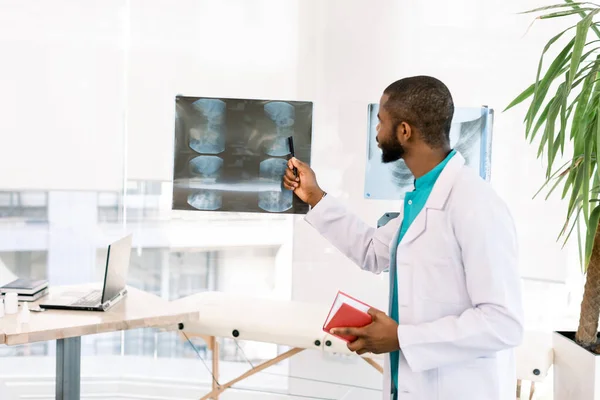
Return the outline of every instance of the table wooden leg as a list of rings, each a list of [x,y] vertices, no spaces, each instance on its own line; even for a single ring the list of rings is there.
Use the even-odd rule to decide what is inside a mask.
[[[534,395],[535,389],[535,382],[532,381],[531,384],[530,389],[530,393],[529,400],[532,400]]]
[[[363,357],[364,360],[378,371],[383,374],[383,367],[378,363],[372,359],[371,358]]]
[[[300,348],[294,348],[290,350],[249,370],[243,374],[236,378],[226,383],[222,384],[216,389],[214,389],[209,393],[199,400],[217,399],[219,394],[231,387],[235,384],[267,368],[293,356],[306,349]]]
[[[219,344],[216,337],[212,336],[209,338],[212,355],[212,372],[213,376],[212,387],[212,392],[216,393],[214,397],[215,400],[219,400],[219,390],[218,392],[219,387],[218,383],[219,377]]]
[[[516,392],[516,399],[519,400],[521,397],[521,388],[522,382],[519,378],[517,381]]]

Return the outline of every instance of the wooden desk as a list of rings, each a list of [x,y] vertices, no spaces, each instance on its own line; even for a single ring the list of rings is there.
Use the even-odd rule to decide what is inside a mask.
[[[198,321],[198,311],[179,311],[169,302],[156,296],[128,286],[128,292],[125,298],[105,312],[50,310],[42,312],[30,312],[29,323],[20,323],[19,314],[7,315],[0,319],[0,344],[14,345],[53,340],[57,340],[56,369],[56,400],[80,400],[80,390],[81,336],[93,334],[143,328],[176,326],[180,323]],[[33,309],[37,304],[61,293],[86,291],[95,287],[88,285],[71,287],[51,287],[48,296],[28,305]]]

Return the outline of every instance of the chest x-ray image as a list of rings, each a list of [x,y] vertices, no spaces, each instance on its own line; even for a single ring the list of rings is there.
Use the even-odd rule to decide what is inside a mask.
[[[481,177],[489,181],[490,175],[493,116],[493,110],[486,107],[464,108],[456,107],[454,115],[450,135],[451,146],[464,157],[467,165],[478,170]],[[370,104],[368,108],[368,126],[367,159],[365,178],[364,194],[365,198],[383,200],[396,200],[404,198],[405,193],[414,189],[414,177],[402,159],[385,165],[381,160],[381,150],[377,147],[376,136],[377,116],[379,109],[379,104]]]
[[[309,207],[281,184],[291,153],[288,137],[292,137],[295,156],[310,164],[312,132],[312,102],[216,98],[176,96],[173,186],[173,210],[182,210],[283,213],[306,214]]]

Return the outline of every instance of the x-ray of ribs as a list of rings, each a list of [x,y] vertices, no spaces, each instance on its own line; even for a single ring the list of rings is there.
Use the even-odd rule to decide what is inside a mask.
[[[407,189],[413,186],[414,182],[414,177],[413,175],[406,165],[406,163],[402,159],[395,162],[391,165],[390,170],[392,178],[394,185],[400,188]]]
[[[469,121],[461,122],[459,128],[459,137],[454,147],[465,159],[465,164],[470,165],[473,151],[481,152],[478,145],[484,130],[487,115],[483,115],[476,119]]]
[[[473,152],[479,152],[480,150],[478,145],[484,130],[487,116],[483,115],[478,118],[470,121],[466,121],[454,124],[452,129],[458,129],[458,139],[452,147],[464,157],[466,165],[470,165]],[[391,165],[390,169],[394,185],[400,188],[411,188],[414,184],[414,177],[403,160],[398,160]]]

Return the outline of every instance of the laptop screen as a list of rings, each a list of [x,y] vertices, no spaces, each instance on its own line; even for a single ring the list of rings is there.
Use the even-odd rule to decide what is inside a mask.
[[[129,235],[109,245],[108,252],[104,287],[102,299],[102,303],[113,299],[125,288],[130,261],[132,241],[132,236]]]

